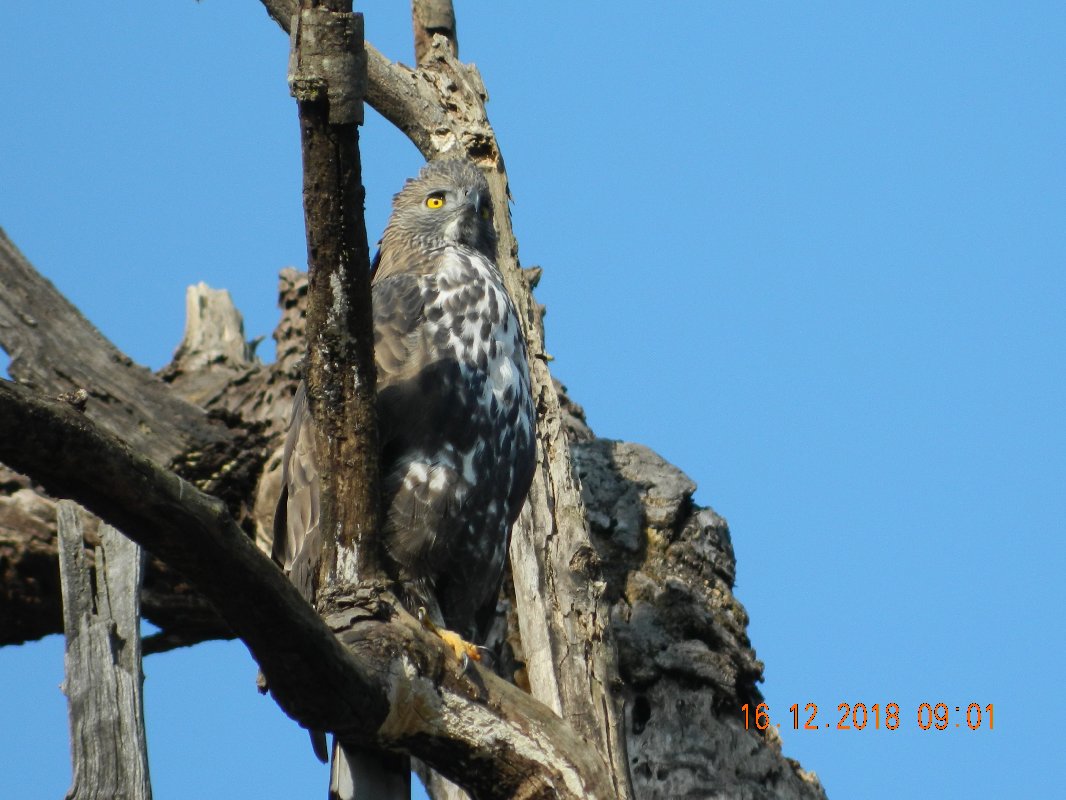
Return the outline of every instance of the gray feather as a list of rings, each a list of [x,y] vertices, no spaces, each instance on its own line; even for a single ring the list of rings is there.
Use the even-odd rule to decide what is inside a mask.
[[[433,620],[474,641],[485,613],[493,609],[506,556],[509,533],[528,491],[535,463],[534,416],[525,343],[518,317],[495,262],[496,244],[488,186],[481,172],[470,161],[432,161],[397,194],[375,263],[372,287],[383,497],[386,513],[380,540],[388,569],[410,611],[425,607]],[[284,485],[275,520],[274,556],[311,603],[314,597],[321,546],[318,472],[311,419],[302,385],[296,398],[284,452]],[[334,770],[339,787],[344,785],[358,755],[338,761],[335,748]]]

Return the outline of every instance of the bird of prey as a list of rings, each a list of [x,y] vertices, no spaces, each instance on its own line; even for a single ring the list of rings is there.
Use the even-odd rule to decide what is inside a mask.
[[[526,348],[517,313],[496,265],[496,238],[487,181],[472,161],[452,159],[430,162],[398,192],[373,265],[372,293],[384,522],[380,537],[387,567],[408,610],[476,642],[493,613],[511,530],[530,486],[535,462],[534,415]],[[275,518],[273,556],[312,603],[320,548],[319,483],[311,418],[302,386],[297,395],[283,456],[283,487]],[[337,776],[336,754],[332,782],[346,782]]]

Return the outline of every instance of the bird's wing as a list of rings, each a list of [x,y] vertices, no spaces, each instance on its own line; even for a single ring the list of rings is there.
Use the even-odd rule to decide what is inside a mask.
[[[289,575],[292,582],[306,599],[313,602],[314,578],[320,553],[320,495],[319,476],[311,416],[308,409],[305,386],[301,383],[296,394],[283,453],[282,465],[283,471],[282,489],[275,515],[274,526],[273,558]]]
[[[415,273],[395,273],[374,281],[373,288],[374,346],[379,388],[401,379],[419,366],[417,357],[420,344],[418,333],[425,320],[424,311],[423,276]]]

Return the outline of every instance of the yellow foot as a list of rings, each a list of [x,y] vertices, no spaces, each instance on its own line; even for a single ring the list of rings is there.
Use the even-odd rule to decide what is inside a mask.
[[[457,659],[464,665],[470,661],[480,662],[482,658],[478,647],[465,640],[458,634],[452,631],[438,627],[429,618],[425,607],[419,607],[417,616],[424,628],[433,633],[443,640],[454,653]]]

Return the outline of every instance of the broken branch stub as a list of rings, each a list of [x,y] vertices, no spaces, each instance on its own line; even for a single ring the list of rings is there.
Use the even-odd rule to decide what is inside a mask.
[[[335,12],[321,7],[301,9],[292,16],[288,81],[292,95],[300,102],[328,100],[330,124],[363,124],[363,99],[366,93],[366,55],[363,45],[363,18],[361,14]]]

